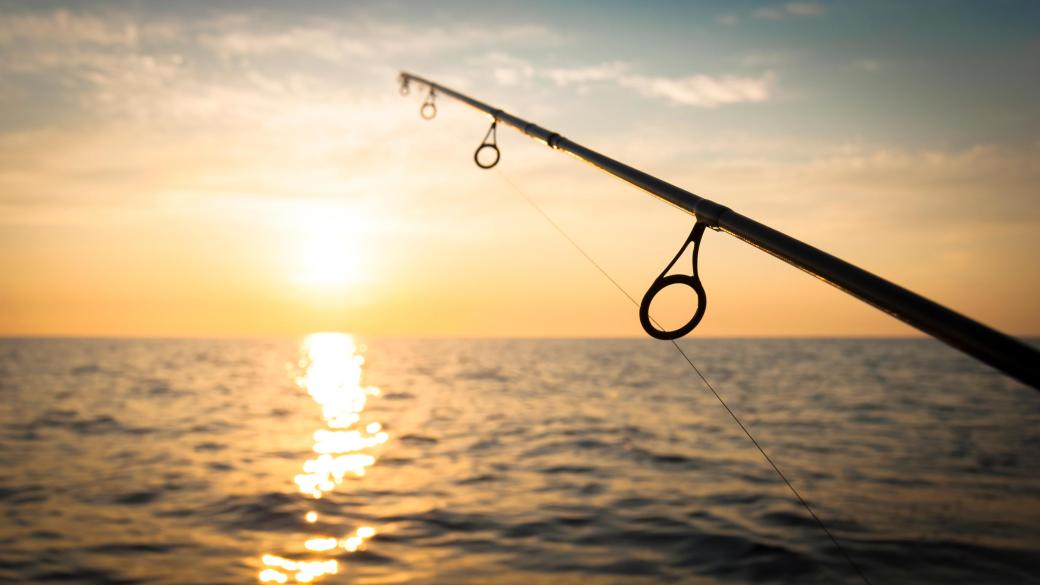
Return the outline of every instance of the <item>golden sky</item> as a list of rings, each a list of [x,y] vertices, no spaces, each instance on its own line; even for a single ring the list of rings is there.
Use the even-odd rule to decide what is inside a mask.
[[[475,13],[463,3],[446,3],[421,16],[403,4],[308,4],[294,10],[270,6],[79,3],[70,8],[31,3],[10,5],[0,19],[0,335],[259,335],[341,330],[366,335],[559,336],[641,336],[636,309],[511,190],[507,178],[537,202],[637,299],[673,255],[693,223],[689,217],[608,176],[502,128],[502,164],[484,172],[470,162],[488,121],[470,110],[442,99],[434,122],[417,116],[422,95],[398,96],[395,76],[400,68],[427,75],[739,211],[998,328],[1017,334],[1039,334],[1040,130],[1037,97],[1040,38],[1026,15],[988,15],[978,5],[934,19],[934,31],[903,32],[924,7],[879,16],[863,5],[800,4],[649,6],[640,14],[538,3]],[[724,234],[707,233],[699,262],[710,308],[696,335],[899,335],[913,333],[899,322]],[[679,297],[660,307],[661,320],[676,324],[690,308]],[[974,33],[957,38],[968,20]]]

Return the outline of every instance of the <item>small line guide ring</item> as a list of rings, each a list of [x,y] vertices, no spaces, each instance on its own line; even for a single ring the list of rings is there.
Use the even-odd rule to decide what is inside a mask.
[[[682,337],[691,332],[699,323],[703,317],[706,309],[706,293],[698,277],[682,274],[674,274],[661,277],[654,281],[645,294],[639,308],[639,316],[641,325],[648,334],[657,339],[664,340],[674,340]],[[658,329],[649,315],[649,308],[653,299],[662,289],[674,285],[681,285],[690,287],[698,295],[697,310],[686,324],[673,330]]]
[[[422,118],[427,120],[431,120],[436,117],[437,111],[436,105],[432,102],[426,102],[421,106],[420,110],[420,114]]]
[[[483,169],[489,169],[497,165],[500,159],[500,151],[496,144],[489,143],[482,143],[476,150],[473,157],[476,165]],[[487,148],[493,149],[494,155],[494,160],[487,164],[483,164],[480,159],[480,152]]]

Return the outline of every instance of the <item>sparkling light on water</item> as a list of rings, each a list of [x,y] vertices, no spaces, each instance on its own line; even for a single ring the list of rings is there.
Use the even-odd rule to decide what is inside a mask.
[[[326,427],[317,429],[313,434],[313,450],[318,456],[306,460],[294,480],[301,494],[316,499],[333,490],[350,477],[361,478],[376,459],[369,451],[387,442],[390,436],[379,422],[360,423],[368,398],[379,395],[378,388],[361,386],[363,360],[351,335],[336,333],[321,333],[308,336],[303,343],[299,365],[301,372],[296,381],[321,408]],[[295,560],[272,554],[266,554],[260,559],[264,566],[257,578],[264,583],[312,582],[322,576],[339,573],[339,562],[332,558]],[[326,534],[315,535],[302,543],[302,547],[310,553],[333,555],[340,550],[355,552],[364,548],[366,542],[376,534],[374,527],[362,526],[340,538]],[[314,524],[318,519],[317,511],[309,511],[305,517],[306,522]]]

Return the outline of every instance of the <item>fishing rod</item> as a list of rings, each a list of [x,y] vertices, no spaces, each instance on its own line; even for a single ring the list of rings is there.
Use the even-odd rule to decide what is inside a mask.
[[[444,94],[492,117],[490,128],[474,154],[475,163],[486,170],[498,164],[500,157],[497,141],[497,125],[504,124],[549,147],[567,153],[635,186],[695,216],[695,226],[677,254],[647,290],[640,305],[640,322],[646,332],[657,339],[674,340],[687,334],[698,325],[706,310],[706,294],[700,280],[696,264],[705,227],[727,233],[814,276],[1027,385],[1040,391],[1040,352],[1025,343],[856,266],[708,199],[701,197],[568,139],[561,135],[439,84],[403,71],[399,77],[401,95],[408,95],[411,82],[426,87],[428,92],[419,112],[428,121],[436,116],[436,97]],[[687,285],[697,294],[698,306],[687,323],[673,330],[661,329],[649,316],[649,305],[657,293],[671,285]],[[667,274],[691,244],[693,269],[691,274]]]

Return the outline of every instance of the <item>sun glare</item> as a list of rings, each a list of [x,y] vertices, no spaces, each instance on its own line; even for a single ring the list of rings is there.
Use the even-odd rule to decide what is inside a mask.
[[[359,232],[356,219],[336,214],[315,213],[300,223],[298,250],[295,260],[295,281],[304,287],[323,289],[335,289],[355,284],[363,279]]]

